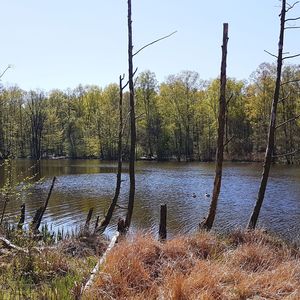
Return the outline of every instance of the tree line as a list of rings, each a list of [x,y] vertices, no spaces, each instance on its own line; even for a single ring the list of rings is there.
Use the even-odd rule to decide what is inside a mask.
[[[61,90],[53,90],[48,93],[41,91],[25,91],[17,87],[1,87],[0,96],[0,157],[30,157],[34,159],[56,156],[66,156],[72,158],[98,158],[108,160],[116,160],[118,151],[119,115],[118,109],[120,94],[119,85],[114,83],[102,88],[95,86],[79,86],[75,89]],[[219,79],[207,81],[202,80],[197,72],[187,71],[168,76],[166,80],[159,84],[154,73],[150,71],[144,71],[138,75],[134,85],[137,132],[137,142],[136,153],[137,157],[166,159],[209,161],[214,160],[216,152],[217,121],[218,115]],[[247,81],[228,79],[226,91],[227,104],[225,122],[225,141],[224,158],[231,160],[262,160],[265,152],[272,100],[276,76],[276,64],[262,63]],[[300,111],[300,65],[284,65],[280,92],[282,101],[278,104],[278,124],[283,123],[276,133],[276,146],[274,155],[278,154],[278,158],[289,164],[299,161],[297,154],[300,144],[300,121],[286,122],[287,120],[297,117]],[[129,100],[129,93],[125,91],[123,102],[123,157],[128,159],[130,150],[130,124],[128,104]],[[286,153],[290,155],[281,157],[279,153]]]

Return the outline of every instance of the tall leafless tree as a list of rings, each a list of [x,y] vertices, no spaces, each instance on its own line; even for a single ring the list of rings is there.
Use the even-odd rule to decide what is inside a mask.
[[[129,93],[130,93],[129,97],[130,119],[130,147],[129,170],[129,174],[130,182],[129,195],[128,208],[125,223],[126,227],[130,227],[133,210],[135,194],[135,158],[136,136],[136,131],[135,108],[134,94],[133,69],[133,52],[132,29],[132,21],[131,4],[131,0],[128,0],[128,60],[128,73]]]
[[[256,202],[248,224],[248,229],[254,229],[257,223],[259,215],[263,202],[268,181],[271,164],[273,159],[275,144],[275,137],[276,129],[282,126],[282,124],[276,126],[277,109],[278,103],[280,99],[280,89],[282,85],[281,80],[283,60],[295,57],[300,55],[284,56],[283,52],[284,46],[284,40],[285,30],[293,28],[285,24],[290,21],[298,20],[300,18],[294,18],[286,19],[287,12],[291,10],[299,1],[295,2],[293,5],[288,4],[286,0],[282,0],[282,4],[280,16],[280,30],[278,46],[278,54],[276,55],[272,54],[267,51],[266,52],[277,58],[277,72],[276,81],[273,99],[272,103],[270,119],[268,135],[267,146],[265,154],[262,176]]]
[[[136,72],[133,68],[133,57],[139,53],[146,48],[162,40],[167,38],[176,33],[176,31],[168,35],[151,42],[151,43],[145,45],[135,52],[133,52],[133,47],[132,24],[132,17],[131,0],[128,0],[128,15],[127,19],[128,27],[128,76],[129,94],[130,92],[129,99],[130,121],[130,146],[129,169],[129,176],[130,180],[129,195],[128,205],[125,223],[125,227],[128,228],[130,227],[133,211],[134,206],[135,190],[135,160],[136,138],[136,125],[135,106],[134,83],[134,76]]]
[[[227,53],[228,35],[228,23],[223,23],[223,34],[222,57],[221,65],[220,86],[219,111],[218,120],[218,136],[217,143],[216,166],[214,184],[213,193],[208,215],[200,224],[200,228],[203,228],[209,230],[212,228],[215,218],[218,200],[219,195],[221,187],[222,173],[223,160],[224,144],[225,116],[226,112],[226,84],[227,80],[226,73]]]

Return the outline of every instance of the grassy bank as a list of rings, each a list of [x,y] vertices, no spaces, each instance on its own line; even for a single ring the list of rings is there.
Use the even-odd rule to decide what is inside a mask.
[[[75,237],[64,240],[56,244],[48,244],[42,241],[38,241],[29,236],[29,232],[16,232],[10,236],[10,242],[22,249],[16,249],[12,248],[0,241],[0,299],[76,299],[80,292],[82,286],[89,276],[90,271],[105,250],[107,243],[104,239],[100,237],[79,235]]]
[[[204,299],[300,299],[300,260],[299,249],[274,238],[260,231],[254,232],[236,232],[226,236],[218,236],[211,233],[203,232],[193,236],[183,237],[178,237],[164,243],[159,242],[149,235],[140,234],[119,242],[109,254],[106,261],[93,286],[85,296],[85,299]]]

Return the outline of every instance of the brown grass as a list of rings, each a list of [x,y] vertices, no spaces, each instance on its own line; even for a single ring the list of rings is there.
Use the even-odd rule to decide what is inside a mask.
[[[140,234],[118,243],[108,256],[106,262],[98,276],[93,287],[86,295],[86,299],[172,299],[176,300],[195,299],[211,300],[220,299],[300,299],[300,262],[299,249],[288,245],[281,241],[261,231],[253,232],[235,232],[225,237],[221,237],[211,233],[203,232],[193,236],[183,237],[177,237],[164,243],[157,242],[151,235]]]

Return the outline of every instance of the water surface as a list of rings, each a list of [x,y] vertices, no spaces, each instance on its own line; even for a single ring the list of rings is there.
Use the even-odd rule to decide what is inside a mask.
[[[71,229],[84,224],[88,210],[93,207],[96,214],[101,218],[108,207],[113,196],[116,178],[116,162],[102,162],[98,160],[49,160],[41,161],[40,168],[30,168],[34,163],[29,160],[17,160],[16,165],[16,173],[29,175],[39,171],[44,180],[30,188],[30,194],[24,192],[20,200],[10,202],[7,209],[7,220],[15,223],[19,215],[19,208],[23,200],[26,204],[26,222],[30,222],[37,208],[45,201],[53,175],[58,177],[46,212],[43,221],[52,225],[54,229],[62,228]],[[157,233],[158,227],[160,205],[166,203],[168,208],[168,232],[171,236],[177,233],[186,233],[195,231],[199,223],[207,213],[210,202],[205,193],[211,194],[214,176],[214,164],[210,163],[144,162],[138,162],[136,168],[136,198],[132,224],[134,228],[149,229]],[[300,240],[300,167],[273,166],[266,194],[259,221],[259,226],[284,237],[290,240]],[[253,207],[257,193],[261,174],[261,163],[225,163],[222,186],[215,225],[215,230],[224,231],[239,227],[245,227]],[[119,204],[126,207],[128,197],[129,179],[127,173],[129,167],[125,163],[122,186]],[[125,211],[118,207],[112,221],[112,226],[108,229],[108,233],[114,230],[118,217],[125,215]],[[3,166],[0,170],[0,184],[3,184]]]

